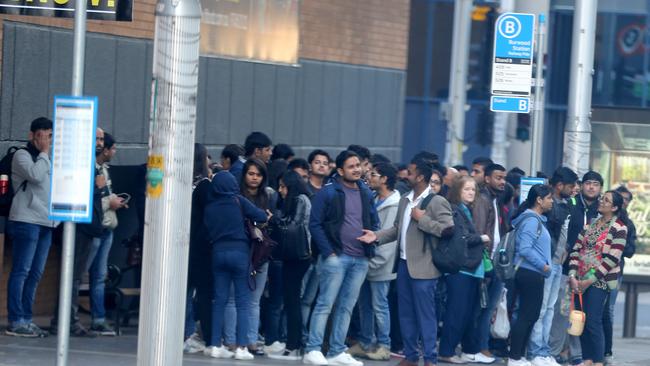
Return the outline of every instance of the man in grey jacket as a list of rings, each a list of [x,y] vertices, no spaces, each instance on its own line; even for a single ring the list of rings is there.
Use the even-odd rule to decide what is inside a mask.
[[[442,275],[433,263],[431,248],[436,246],[440,238],[453,234],[453,220],[450,203],[441,196],[434,196],[423,211],[419,205],[430,193],[429,181],[433,171],[432,167],[425,161],[416,159],[408,166],[409,178],[413,190],[400,199],[398,210],[393,226],[375,233],[367,230],[359,240],[368,243],[377,241],[381,244],[397,241],[396,256],[399,320],[404,346],[405,359],[400,362],[400,366],[418,366],[421,348],[425,366],[431,366],[437,363],[436,341],[437,335],[437,322],[434,296],[437,280]],[[431,236],[432,246],[427,245],[426,235]]]
[[[9,325],[6,331],[7,335],[22,337],[45,337],[47,334],[32,322],[32,307],[37,287],[43,272],[51,244],[52,232],[57,223],[48,219],[48,205],[50,186],[50,153],[52,138],[52,121],[44,117],[39,117],[31,122],[28,146],[15,152],[12,162],[12,172],[11,176],[14,195],[9,215],[8,234],[12,241],[12,268],[8,283],[8,315]]]
[[[394,269],[397,241],[393,241],[377,248],[375,255],[369,262],[369,268],[366,280],[362,286],[359,297],[360,333],[358,337],[359,342],[347,351],[353,356],[364,357],[373,360],[389,360],[391,344],[390,333],[391,324],[388,297],[390,282],[396,278]],[[397,177],[397,170],[395,166],[389,163],[379,163],[372,168],[369,174],[369,184],[376,194],[374,202],[380,221],[381,229],[387,229],[394,225],[400,199],[400,194],[395,188]],[[376,347],[372,346],[376,340]]]

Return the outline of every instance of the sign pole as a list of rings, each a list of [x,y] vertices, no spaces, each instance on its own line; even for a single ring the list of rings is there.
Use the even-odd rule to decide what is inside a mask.
[[[543,77],[544,53],[546,37],[546,27],[544,14],[540,14],[539,17],[537,40],[537,61],[535,81],[535,96],[533,109],[532,128],[531,164],[530,175],[535,176],[541,165],[542,146],[543,138],[544,112],[544,79]]]
[[[462,163],[463,159],[463,146],[465,122],[467,86],[467,75],[469,59],[469,52],[471,29],[471,17],[473,6],[473,0],[456,0],[454,8],[454,17],[452,41],[451,72],[449,87],[449,99],[448,103],[449,113],[447,127],[447,137],[445,154],[447,165],[451,166]]]
[[[575,6],[572,41],[568,110],[564,133],[564,147],[563,165],[573,169],[580,177],[589,170],[589,162],[591,135],[591,105],[594,57],[594,50],[598,0],[575,0]]]
[[[147,171],[147,194],[143,245],[142,276],[137,361],[138,366],[174,366],[183,364],[183,333],[188,267],[193,162],[198,85],[200,24],[201,10],[199,0],[159,0],[156,7],[148,166]]]
[[[57,361],[57,366],[68,366],[69,337],[71,309],[72,289],[76,223],[67,220],[64,224],[62,257],[58,314]],[[74,22],[73,69],[72,76],[72,96],[81,96],[83,93],[85,52],[86,20],[86,14],[87,2],[84,0],[77,0]]]

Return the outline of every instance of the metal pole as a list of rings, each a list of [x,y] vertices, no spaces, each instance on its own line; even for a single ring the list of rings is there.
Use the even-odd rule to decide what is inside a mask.
[[[200,5],[198,0],[160,0],[156,7],[149,151],[147,197],[145,218],[144,241],[137,364],[141,366],[174,366],[182,364],[182,350],[188,261],[193,159],[194,150],[199,58]]]
[[[595,34],[598,0],[576,0],[574,17],[570,74],[569,99],[567,117],[564,133],[564,149],[563,164],[577,172],[580,177],[589,170],[589,162],[591,131],[591,105]]]
[[[493,131],[493,136],[491,150],[491,159],[496,163],[507,166],[507,150],[510,144],[507,138],[508,127],[511,120],[513,119],[512,114],[508,113],[501,113],[495,112]],[[501,0],[500,5],[500,13],[514,12],[515,8],[514,0]]]
[[[67,366],[68,362],[69,338],[71,309],[73,272],[74,268],[75,236],[76,224],[73,222],[65,222],[63,232],[62,264],[61,267],[59,301],[57,324],[58,328],[57,333],[57,366]],[[87,4],[85,0],[76,1],[76,8],[74,20],[73,67],[72,78],[72,96],[82,96],[83,92],[84,77],[86,22],[86,14]]]
[[[449,87],[449,98],[450,114],[447,125],[446,158],[447,165],[461,164],[463,161],[465,116],[466,108],[467,80],[467,75],[469,59],[469,51],[471,31],[471,17],[473,6],[473,0],[456,0],[454,10],[454,21],[452,41],[451,72]]]
[[[541,165],[541,161],[543,137],[544,113],[544,78],[543,74],[544,58],[544,53],[546,37],[546,32],[545,15],[540,13],[539,17],[537,39],[537,59],[535,83],[535,92],[533,116],[532,121],[532,131],[531,162],[531,170],[530,175],[535,176]]]

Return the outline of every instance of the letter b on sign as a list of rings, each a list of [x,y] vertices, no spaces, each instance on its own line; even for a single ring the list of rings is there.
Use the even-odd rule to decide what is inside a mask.
[[[521,111],[526,111],[528,108],[528,101],[526,100],[519,100],[518,103],[518,109]]]
[[[516,29],[516,23],[512,22],[514,21],[507,20],[509,21],[504,22],[505,30],[504,30],[506,34],[511,34],[515,33]]]

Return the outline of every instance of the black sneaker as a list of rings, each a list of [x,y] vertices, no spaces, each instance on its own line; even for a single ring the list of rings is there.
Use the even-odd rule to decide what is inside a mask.
[[[39,333],[32,329],[29,325],[25,324],[24,325],[20,325],[16,327],[8,327],[5,332],[6,335],[17,337],[34,338],[40,337]]]
[[[44,338],[49,336],[48,332],[42,329],[32,322],[27,326],[39,336],[37,337]]]
[[[95,337],[98,335],[89,331],[78,322],[70,326],[70,336],[77,337]]]
[[[105,322],[100,322],[102,323],[98,323],[91,325],[90,331],[98,335],[105,336],[117,336],[116,331]]]

